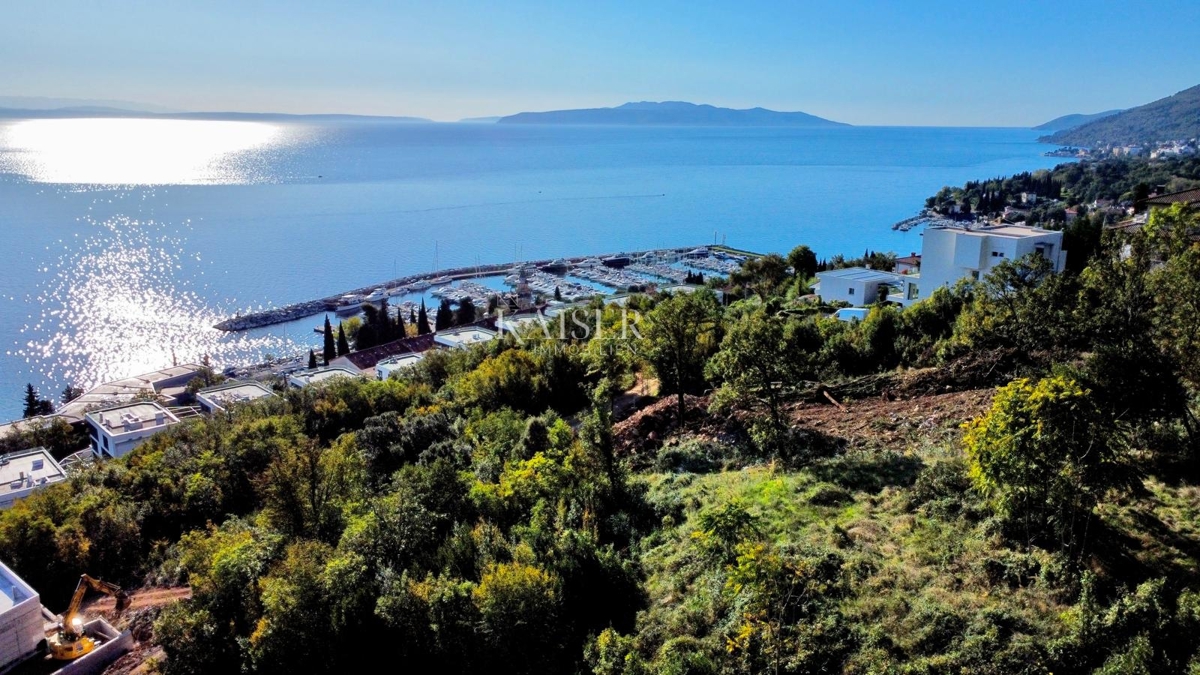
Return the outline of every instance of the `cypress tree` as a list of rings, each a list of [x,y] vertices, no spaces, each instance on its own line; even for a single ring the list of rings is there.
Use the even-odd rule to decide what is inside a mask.
[[[453,327],[454,323],[454,315],[449,299],[442,299],[435,318],[435,331],[439,332],[446,329]]]
[[[331,324],[326,314],[324,323],[323,346],[323,356],[324,364],[328,365],[330,361],[334,359],[337,355],[335,341]]]
[[[402,313],[399,308],[396,313],[394,327],[395,339],[402,339],[407,337],[406,328],[402,315]]]
[[[554,295],[554,299],[561,302],[562,300],[561,288],[556,285]]]
[[[337,356],[343,356],[349,353],[350,350],[346,336],[343,323],[339,322],[337,341],[336,346]]]
[[[426,306],[425,305],[424,299],[422,299],[417,319],[417,335],[425,335],[431,333],[432,331],[429,324]]]
[[[465,325],[475,322],[476,309],[471,298],[468,297],[463,299],[460,303],[456,313],[455,320],[456,325]]]
[[[308,366],[309,370],[317,368],[317,360],[316,355],[314,350],[310,349],[308,362]]]

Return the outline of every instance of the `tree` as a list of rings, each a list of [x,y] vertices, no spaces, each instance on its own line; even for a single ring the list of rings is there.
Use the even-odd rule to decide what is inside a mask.
[[[562,295],[560,286],[556,285],[555,287],[554,296],[555,301],[562,302]]]
[[[427,314],[427,310],[425,304],[424,299],[422,299],[418,315],[416,321],[418,335],[425,335],[433,332],[430,327]]]
[[[29,418],[39,416],[53,414],[53,406],[52,402],[46,399],[42,399],[32,384],[27,383],[24,399],[23,418]]]
[[[78,398],[84,394],[84,390],[80,387],[70,385],[65,388],[61,394],[60,401],[64,405]]]
[[[349,353],[350,349],[343,324],[339,321],[336,349],[337,356],[340,357]]]
[[[793,249],[788,255],[787,259],[788,263],[793,269],[795,274],[802,279],[808,279],[816,275],[818,263],[815,254],[807,245],[800,245]]]
[[[398,307],[396,314],[393,332],[394,332],[395,339],[404,339],[407,335],[407,329],[402,315],[402,311]]]
[[[999,389],[987,414],[964,425],[964,442],[972,481],[990,499],[999,514],[1022,531],[1027,545],[1053,536],[1064,553],[1080,552],[1086,545],[1086,530],[1091,518],[1091,509],[1108,489],[1129,486],[1137,474],[1127,462],[1109,417],[1096,406],[1090,392],[1069,376],[1055,375],[1034,382],[1022,377]]]
[[[648,350],[648,359],[658,375],[662,393],[676,395],[678,419],[680,426],[685,422],[685,394],[697,392],[704,387],[704,365],[708,358],[716,349],[720,336],[720,308],[714,295],[709,290],[699,290],[691,293],[682,293],[665,299],[649,313],[645,336]]]
[[[453,327],[455,319],[453,310],[450,301],[444,298],[440,302],[435,319],[435,332],[439,332]]]
[[[309,353],[308,366],[309,370],[317,368],[317,360],[316,355],[314,350],[310,349]]]
[[[327,314],[324,321],[323,340],[323,357],[324,365],[328,365],[330,361],[336,358],[337,354],[335,339],[330,321]]]
[[[476,309],[471,298],[468,297],[461,300],[455,316],[455,325],[465,325],[473,323],[476,319]]]

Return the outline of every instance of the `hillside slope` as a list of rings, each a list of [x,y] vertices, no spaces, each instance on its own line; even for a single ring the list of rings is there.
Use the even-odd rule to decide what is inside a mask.
[[[1040,125],[1032,127],[1033,130],[1053,132],[1063,131],[1076,128],[1090,122],[1114,115],[1123,112],[1119,108],[1098,113],[1090,114],[1070,114],[1061,116],[1053,119]]]
[[[1168,97],[1107,117],[1044,137],[1040,140],[1056,144],[1093,147],[1109,144],[1128,144],[1193,138],[1200,135],[1200,84]]]

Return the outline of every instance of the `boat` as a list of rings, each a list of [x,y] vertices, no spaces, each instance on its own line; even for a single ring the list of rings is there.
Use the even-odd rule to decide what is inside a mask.
[[[381,301],[387,296],[383,288],[377,288],[361,300],[364,303],[377,303]]]
[[[453,281],[452,277],[446,276],[440,276],[429,280],[432,285],[442,285],[447,284]]]
[[[361,307],[363,300],[359,295],[348,294],[339,299],[338,303],[335,308],[335,313],[340,315],[351,314],[361,311]]]
[[[410,288],[416,291],[423,291],[429,289],[432,285],[429,281],[425,280],[419,280],[410,284]]]
[[[550,272],[565,272],[570,266],[566,260],[560,258],[551,261],[543,265],[539,266],[539,270]]]

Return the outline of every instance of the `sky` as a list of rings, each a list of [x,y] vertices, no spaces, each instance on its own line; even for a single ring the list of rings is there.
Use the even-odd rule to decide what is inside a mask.
[[[1063,114],[1136,106],[1200,83],[1200,52],[1193,39],[1200,31],[1200,4],[1193,0],[1148,3],[1095,0],[1011,1],[779,2],[687,0],[605,0],[600,2],[509,0],[503,2],[372,0],[56,0],[7,2],[0,9],[0,96],[36,96],[139,101],[180,110],[413,115],[445,121],[536,110],[610,106],[633,100],[684,100],[730,107],[796,110],[861,125],[1031,126]]]

